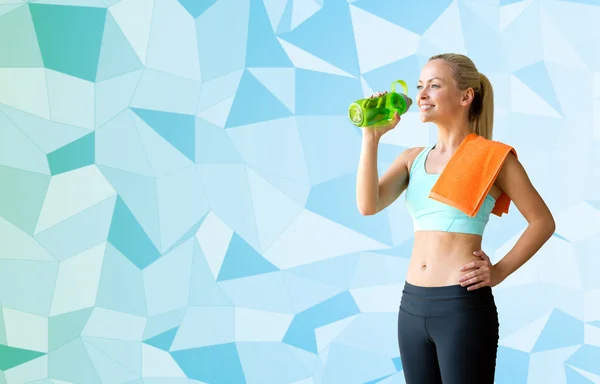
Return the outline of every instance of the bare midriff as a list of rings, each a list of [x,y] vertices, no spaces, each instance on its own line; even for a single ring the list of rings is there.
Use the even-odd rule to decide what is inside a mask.
[[[414,244],[406,279],[408,283],[419,286],[443,286],[460,284],[459,279],[467,272],[459,270],[462,266],[472,261],[482,259],[472,253],[481,249],[482,237],[478,235],[437,231],[416,231],[414,235]]]

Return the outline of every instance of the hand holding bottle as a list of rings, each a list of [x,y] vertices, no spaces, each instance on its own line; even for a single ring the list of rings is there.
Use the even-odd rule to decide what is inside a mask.
[[[349,117],[353,124],[361,128],[364,134],[374,138],[378,139],[384,134],[394,128],[398,123],[402,114],[406,113],[412,103],[412,99],[407,96],[408,90],[406,83],[402,80],[396,80],[392,85],[392,90],[389,94],[387,91],[380,92],[376,92],[369,97],[357,100],[351,104],[348,111]],[[396,92],[396,83],[400,84],[403,88],[403,92]]]
[[[396,110],[393,115],[391,120],[384,119],[373,124],[368,126],[361,127],[363,134],[375,139],[378,140],[382,137],[381,136],[393,129],[394,129],[401,119],[401,115]],[[387,94],[387,91],[380,92],[378,91],[369,97],[369,99],[377,98],[386,94]]]

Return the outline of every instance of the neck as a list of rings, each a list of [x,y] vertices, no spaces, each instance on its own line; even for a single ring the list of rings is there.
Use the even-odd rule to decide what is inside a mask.
[[[468,124],[465,122],[455,123],[443,124],[437,124],[438,130],[438,141],[435,147],[440,153],[445,153],[447,152],[454,153],[458,147],[468,135],[472,132]]]

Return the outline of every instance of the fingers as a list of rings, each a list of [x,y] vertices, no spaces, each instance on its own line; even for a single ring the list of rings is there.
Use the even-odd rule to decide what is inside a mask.
[[[480,268],[488,264],[484,261],[482,260],[480,261],[476,261],[470,262],[464,265],[460,268],[460,271],[463,271],[475,268]]]
[[[384,92],[378,91],[376,92],[369,97],[370,99],[375,98],[381,96],[388,93],[386,92],[388,91],[382,91]]]
[[[482,250],[478,250],[473,252],[474,255],[480,257],[485,260],[490,258]]]
[[[464,275],[459,279],[459,283],[461,283],[465,281],[470,280],[478,276],[480,276],[484,274],[484,272],[482,269],[478,269],[475,271],[471,272]]]
[[[468,292],[469,291],[472,291],[483,287],[490,286],[489,282],[484,282],[486,281],[467,287]]]

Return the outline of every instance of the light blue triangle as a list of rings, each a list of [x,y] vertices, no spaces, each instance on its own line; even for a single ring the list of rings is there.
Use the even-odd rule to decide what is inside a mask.
[[[221,281],[256,275],[266,273],[277,271],[278,268],[265,259],[237,234],[233,234],[224,260],[218,276],[217,281]]]
[[[210,383],[244,383],[246,382],[243,370],[235,343],[229,343],[197,348],[170,352],[174,359],[184,372],[188,378]]]
[[[344,71],[355,76],[360,74],[353,24],[350,12],[349,5],[346,0],[330,0],[325,2],[321,9],[308,19],[290,32],[280,34],[281,38]]]
[[[257,79],[246,69],[243,74],[226,123],[224,128],[229,128],[237,126],[250,124],[292,116],[292,112]]]
[[[525,0],[500,0],[500,1],[499,5],[502,6],[511,4],[523,1]]]
[[[353,5],[389,21],[406,29],[421,35],[431,26],[448,7],[452,2],[452,0],[428,0],[426,6],[414,5],[410,5],[401,1],[382,1],[358,0],[353,3]]]
[[[595,375],[600,375],[600,364],[597,362],[600,361],[600,346],[595,346],[584,344],[572,355],[568,359],[565,363],[568,365],[575,367],[582,370],[587,371]]]
[[[528,353],[501,346],[499,346],[497,353],[497,361],[496,366],[503,368],[498,370],[497,369],[495,383],[500,384],[517,384],[519,383],[526,384],[528,375],[530,357]]]
[[[546,67],[543,61],[538,62],[514,72],[514,75],[518,77],[524,83],[552,106],[557,111],[561,114],[563,113]]]
[[[197,118],[196,127],[196,148],[195,161],[199,164],[244,164],[244,162],[235,146],[225,130],[201,118]]]
[[[107,166],[98,166],[99,169],[117,192],[119,199],[123,200],[152,242],[157,249],[161,249],[161,236],[158,212],[158,207],[157,184],[155,178],[149,177]]]
[[[581,374],[569,366],[565,364],[566,383],[571,384],[594,384],[594,382],[581,375]]]
[[[52,175],[55,175],[84,167],[95,163],[95,132],[92,132],[52,152],[47,155],[50,169]]]
[[[388,244],[392,244],[392,237],[389,220],[386,215],[374,215],[365,217],[356,209],[347,208],[356,206],[356,196],[354,187],[356,186],[356,173],[351,173],[320,184],[312,188],[306,204],[306,208],[320,215],[372,238],[380,242]]]
[[[101,81],[143,68],[144,67],[137,55],[110,12],[107,15],[99,59],[98,68],[96,76],[96,81]]]
[[[135,113],[160,135],[177,149],[190,160],[194,161],[195,157],[195,117],[190,115],[136,108],[131,108]]]
[[[125,256],[135,264],[138,268],[143,269],[158,259],[161,255],[150,239],[147,234],[136,219],[123,200],[119,197],[115,205],[114,214],[110,231],[108,238],[109,242]]]
[[[246,52],[246,67],[293,67],[292,63],[277,39],[262,0],[250,0],[250,8],[248,32]]]
[[[151,345],[155,347],[165,351],[169,351],[175,337],[179,328],[180,327],[176,327],[163,333],[153,337],[145,341],[146,344]]]
[[[201,15],[214,4],[215,4],[217,0],[206,0],[202,1],[194,0],[178,0],[180,4],[184,7],[193,18],[197,18]]]
[[[191,273],[190,291],[189,306],[229,307],[234,305],[214,278],[212,272],[198,243],[194,243],[193,259]]]
[[[536,342],[532,352],[538,352],[582,344],[584,343],[584,324],[582,321],[572,317],[559,310],[554,309],[541,334]]]
[[[289,327],[282,341],[288,344],[313,353],[318,353],[315,333],[315,329],[320,327],[360,313],[360,310],[357,305],[352,296],[347,290],[337,295],[324,301],[296,315]]]

